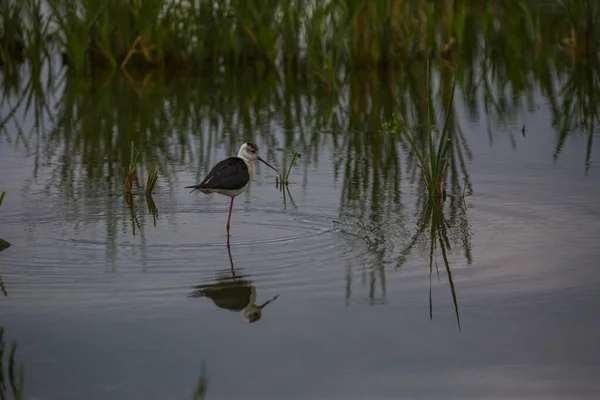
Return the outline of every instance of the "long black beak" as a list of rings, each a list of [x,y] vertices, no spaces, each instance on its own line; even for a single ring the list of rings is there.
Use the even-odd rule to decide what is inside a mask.
[[[278,294],[271,299],[267,301],[263,304],[260,306],[258,306],[260,310],[261,309],[263,308],[267,305],[278,298],[279,296],[279,294]]]
[[[264,160],[260,157],[258,157],[258,160],[262,162],[268,166],[272,169],[276,171],[277,172],[278,172],[277,169],[276,169],[272,166],[269,164]]]

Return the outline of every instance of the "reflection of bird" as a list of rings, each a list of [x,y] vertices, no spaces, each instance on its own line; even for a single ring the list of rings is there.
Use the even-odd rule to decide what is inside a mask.
[[[227,246],[231,265],[231,277],[228,273],[216,279],[215,283],[194,286],[195,290],[189,296],[196,298],[207,297],[211,299],[217,307],[234,311],[241,311],[244,319],[252,323],[258,321],[262,316],[262,309],[271,302],[278,298],[279,294],[275,296],[261,305],[255,304],[256,300],[256,289],[251,280],[245,279],[243,275],[236,276],[229,246]]]
[[[192,186],[187,186],[184,188],[193,188],[192,192],[198,190],[206,194],[217,193],[231,197],[229,214],[226,229],[229,237],[230,221],[234,198],[245,191],[254,176],[254,170],[253,161],[259,160],[274,170],[278,171],[260,157],[258,147],[252,143],[244,143],[240,148],[237,156],[228,158],[217,163],[211,170],[200,184]]]

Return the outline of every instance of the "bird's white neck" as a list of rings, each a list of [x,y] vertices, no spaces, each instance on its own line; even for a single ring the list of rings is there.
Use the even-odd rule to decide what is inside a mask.
[[[253,161],[248,158],[246,153],[240,149],[237,156],[243,160],[246,164],[247,165],[249,174],[251,179],[253,179],[254,176]]]

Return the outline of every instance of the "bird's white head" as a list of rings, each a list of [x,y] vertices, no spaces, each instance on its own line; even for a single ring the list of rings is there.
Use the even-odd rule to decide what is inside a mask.
[[[258,160],[262,162],[274,170],[278,171],[259,156],[259,150],[257,146],[253,143],[248,142],[243,144],[240,148],[238,153],[238,157],[243,159],[250,165],[252,165],[253,161]]]
[[[258,159],[259,155],[259,150],[257,146],[253,143],[247,143],[241,144],[241,146],[238,153],[238,157],[245,159],[247,161],[252,162]]]
[[[254,286],[252,286],[252,290],[248,305],[242,310],[242,315],[244,319],[251,323],[258,321],[262,316],[262,309],[267,305],[275,300],[279,297],[279,293],[272,298],[261,305],[260,306],[255,304],[256,296],[256,292]]]

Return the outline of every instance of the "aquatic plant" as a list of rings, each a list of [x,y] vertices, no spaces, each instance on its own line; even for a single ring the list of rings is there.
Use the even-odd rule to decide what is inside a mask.
[[[600,26],[599,22],[600,16],[600,6],[598,2],[594,0],[586,0],[570,1],[559,1],[567,24],[570,25],[570,32],[561,38],[562,44],[566,47],[572,49],[575,54],[588,54],[597,52],[597,46],[600,39]]]
[[[425,125],[412,129],[408,128],[402,121],[396,118],[393,125],[384,125],[385,130],[391,128],[397,133],[400,134],[402,138],[406,140],[410,148],[419,161],[418,167],[422,170],[422,178],[428,193],[431,198],[445,198],[446,194],[443,185],[449,163],[447,156],[448,150],[452,139],[449,134],[448,124],[451,114],[456,83],[456,76],[453,80],[450,100],[445,114],[444,123],[441,133],[436,146],[435,141],[436,141],[435,134],[436,130],[431,124],[432,119],[431,112],[434,111],[433,119],[436,120],[435,109],[432,103],[430,96],[431,91],[429,86],[431,79],[429,62],[427,62],[427,88],[426,97],[427,119]],[[427,145],[424,151],[417,143],[416,133],[420,132],[424,129],[424,136],[427,140]]]
[[[138,150],[134,147],[134,141],[131,141],[131,147],[130,160],[125,180],[124,189],[125,194],[131,194],[132,185],[134,180],[136,176],[136,165],[139,154]]]
[[[295,162],[296,158],[301,156],[299,152],[294,152],[288,168],[286,173],[285,169],[285,163],[283,169],[281,173],[276,178],[276,185],[278,185],[281,189],[282,190],[284,186],[288,186],[289,184],[289,176],[291,172],[291,170]],[[284,158],[284,164],[285,160]]]
[[[530,2],[523,0],[507,2],[485,2],[475,5],[469,0],[407,0],[401,1],[333,0],[326,2],[315,0],[265,0],[259,4],[244,0],[233,0],[224,5],[213,0],[180,1],[176,0],[117,1],[71,0],[48,0],[51,24],[43,24],[40,39],[31,50],[41,54],[56,45],[72,70],[79,74],[103,68],[210,68],[254,66],[266,69],[281,68],[290,73],[303,75],[309,73],[330,89],[335,88],[340,66],[345,69],[392,68],[410,64],[413,60],[437,57],[448,59],[464,48],[472,47],[475,30],[483,27],[490,36],[496,35],[494,28],[499,19],[502,26],[517,15],[532,15]],[[10,37],[25,37],[27,32],[35,32],[26,19],[40,9],[40,0],[3,1],[6,26],[18,34]],[[529,23],[518,33],[535,34]],[[581,0],[566,0],[570,4],[577,4]]]
[[[3,1],[0,5],[0,34],[0,65],[10,64],[11,61],[22,62],[24,58],[25,45],[24,40],[25,33],[23,28],[21,12],[21,7],[17,4],[18,2]]]
[[[156,162],[152,162],[152,166],[148,176],[146,186],[146,195],[150,197],[152,193],[156,184],[158,177],[158,172],[156,166]]]
[[[301,154],[295,151],[294,152],[292,158],[286,172],[286,158],[284,154],[283,161],[283,166],[282,171],[276,178],[276,187],[282,192],[283,196],[284,207],[287,207],[287,198],[289,198],[294,208],[296,206],[294,200],[290,192],[289,187],[289,176],[297,158],[301,157]]]

